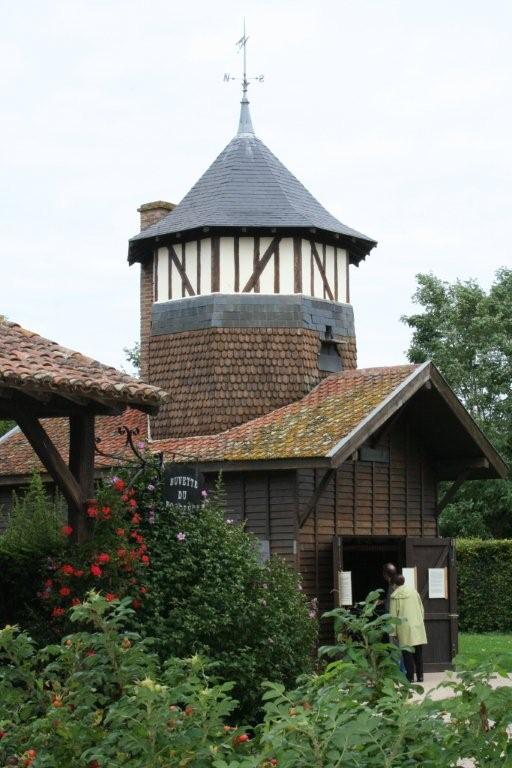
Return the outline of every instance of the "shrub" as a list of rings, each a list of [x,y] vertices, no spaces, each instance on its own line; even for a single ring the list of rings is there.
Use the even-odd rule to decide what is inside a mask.
[[[457,560],[460,630],[467,632],[512,632],[512,591],[510,587],[512,583],[512,540],[498,540],[460,539],[456,543]]]
[[[270,678],[291,686],[298,675],[311,669],[317,630],[316,616],[311,616],[309,603],[301,591],[297,574],[282,559],[274,558],[265,564],[260,564],[254,538],[246,533],[242,526],[225,520],[221,500],[212,499],[199,508],[188,510],[178,507],[167,507],[159,501],[157,492],[153,498],[152,516],[145,515],[144,531],[153,562],[147,574],[148,593],[142,614],[147,633],[159,638],[158,648],[162,656],[184,656],[198,652],[215,660],[219,674],[223,679],[235,681],[234,695],[240,702],[239,714],[253,718],[261,701],[263,681]]]
[[[215,682],[210,665],[198,656],[184,660],[170,659],[163,665],[152,652],[152,643],[125,628],[133,619],[129,598],[111,603],[93,592],[83,604],[71,609],[71,623],[77,630],[55,645],[39,650],[27,635],[10,626],[0,632],[0,765],[39,768],[162,768],[173,765],[191,768],[435,768],[458,765],[491,766],[506,764],[510,754],[509,724],[512,705],[512,688],[492,688],[489,681],[494,669],[502,669],[491,660],[480,670],[470,663],[460,667],[458,679],[450,684],[457,696],[451,700],[435,701],[412,698],[418,687],[409,685],[399,671],[395,647],[382,644],[382,636],[397,621],[385,616],[375,617],[376,594],[372,594],[356,616],[343,608],[333,612],[339,643],[324,652],[334,658],[320,674],[304,676],[299,686],[287,692],[282,684],[266,684],[264,721],[252,729],[227,725],[235,704],[230,695],[231,684]]]
[[[64,518],[65,510],[62,498],[58,494],[54,497],[47,493],[39,475],[34,472],[26,493],[22,496],[14,496],[13,509],[7,529],[0,539],[0,619],[2,623],[20,623],[24,626],[30,626],[33,633],[38,637],[48,637],[46,629],[46,617],[42,616],[37,593],[47,573],[48,559],[57,557],[65,545],[60,531]]]

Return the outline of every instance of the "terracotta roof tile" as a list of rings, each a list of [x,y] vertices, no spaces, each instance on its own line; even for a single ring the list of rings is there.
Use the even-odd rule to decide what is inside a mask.
[[[176,461],[185,461],[195,457],[202,462],[324,457],[410,375],[416,369],[412,364],[394,367],[348,370],[327,377],[302,399],[226,431],[212,435],[151,441],[153,452],[163,451],[168,460],[174,457]],[[38,462],[22,433],[18,432],[0,439],[0,475],[27,475]],[[106,453],[117,453],[123,449],[124,438],[117,433],[118,427],[124,424],[139,427],[141,439],[147,434],[146,417],[137,411],[129,410],[119,417],[96,417],[96,430],[101,439],[100,448]],[[67,457],[68,441],[67,421],[63,419],[49,419],[42,422],[62,454]],[[112,465],[108,459],[97,456],[97,469]]]
[[[124,403],[135,406],[158,406],[166,396],[162,390],[144,383],[114,368],[100,363],[77,352],[64,347],[16,324],[0,319],[0,384],[58,394],[72,394],[91,399],[98,397],[117,403]]]

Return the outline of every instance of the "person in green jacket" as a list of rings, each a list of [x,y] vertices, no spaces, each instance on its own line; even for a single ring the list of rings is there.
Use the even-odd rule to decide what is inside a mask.
[[[427,639],[424,621],[424,608],[420,595],[413,587],[405,585],[404,575],[399,574],[394,579],[395,589],[391,595],[390,602],[390,615],[402,620],[395,628],[395,634],[398,638],[399,646],[402,651],[402,655],[406,671],[408,681],[413,683],[415,670],[417,682],[423,682],[423,660],[422,647],[428,643]]]

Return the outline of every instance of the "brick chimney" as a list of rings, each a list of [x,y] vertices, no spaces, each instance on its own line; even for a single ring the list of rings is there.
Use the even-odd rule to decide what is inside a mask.
[[[154,298],[154,258],[149,258],[141,264],[140,291],[140,354],[141,364],[140,375],[143,380],[148,381],[148,357],[152,306]],[[177,205],[164,201],[155,201],[143,204],[137,209],[140,214],[140,227],[141,231],[155,224],[171,212]]]

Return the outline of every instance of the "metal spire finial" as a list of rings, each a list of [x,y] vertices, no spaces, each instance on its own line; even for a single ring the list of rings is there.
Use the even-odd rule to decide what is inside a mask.
[[[254,134],[249,108],[249,101],[247,97],[247,93],[250,80],[255,80],[259,82],[264,82],[264,75],[260,75],[252,78],[247,78],[247,42],[249,38],[246,34],[245,19],[244,17],[243,28],[243,35],[237,43],[238,51],[243,50],[243,75],[241,79],[242,88],[242,94],[240,118],[239,122],[238,135],[249,134]],[[228,73],[224,75],[224,81],[227,82],[240,79],[232,76]]]

